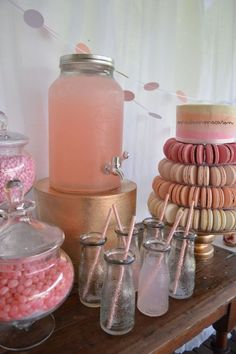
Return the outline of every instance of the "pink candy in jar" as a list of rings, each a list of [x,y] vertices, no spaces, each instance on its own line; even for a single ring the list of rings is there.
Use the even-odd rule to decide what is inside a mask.
[[[23,183],[24,193],[28,192],[32,186],[35,178],[35,165],[31,155],[24,151],[24,147],[28,142],[28,138],[21,134],[7,131],[7,119],[4,113],[0,111],[0,202],[5,201],[5,195],[4,188],[8,180],[18,179]]]
[[[57,227],[43,223],[33,218],[31,213],[35,206],[34,202],[23,199],[23,188],[22,183],[18,180],[8,181],[6,188],[8,202],[1,204],[0,208],[2,210],[2,222],[0,230],[0,323],[14,323],[29,320],[33,321],[43,317],[52,312],[66,299],[72,287],[74,274],[72,263],[68,255],[59,248],[64,240],[64,233]]]
[[[20,320],[24,320],[28,318],[38,318],[47,313],[55,310],[65,299],[73,284],[73,270],[72,265],[66,254],[62,250],[58,250],[45,255],[23,261],[8,261],[0,262],[0,322],[6,322]]]

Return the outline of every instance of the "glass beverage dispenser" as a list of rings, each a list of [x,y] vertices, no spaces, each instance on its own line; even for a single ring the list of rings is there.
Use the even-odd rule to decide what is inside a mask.
[[[123,114],[123,91],[113,77],[114,63],[112,59],[102,56],[87,54],[72,54],[61,56],[60,61],[61,75],[51,86],[49,90],[49,178],[50,186],[61,192],[78,193],[93,193],[109,191],[119,187],[123,176],[121,165],[122,160],[128,157],[126,153],[122,154]]]

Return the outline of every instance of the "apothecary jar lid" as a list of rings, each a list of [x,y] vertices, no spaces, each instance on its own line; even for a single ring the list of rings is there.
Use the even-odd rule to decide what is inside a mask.
[[[35,207],[35,202],[23,199],[23,188],[22,183],[18,180],[11,180],[6,185],[5,189],[8,201],[0,205],[0,260],[13,260],[31,257],[29,258],[40,256],[60,247],[64,240],[64,234],[62,230],[55,226],[44,223],[36,219],[31,215]]]
[[[24,135],[17,132],[12,132],[8,130],[7,125],[7,118],[5,114],[1,111],[0,112],[0,148],[3,147],[13,147],[27,144],[29,141],[28,137],[27,137]]]

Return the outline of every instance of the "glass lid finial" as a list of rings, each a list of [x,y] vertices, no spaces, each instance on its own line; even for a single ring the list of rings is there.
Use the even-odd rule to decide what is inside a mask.
[[[5,136],[7,131],[7,117],[4,112],[0,111],[0,134],[1,136]]]

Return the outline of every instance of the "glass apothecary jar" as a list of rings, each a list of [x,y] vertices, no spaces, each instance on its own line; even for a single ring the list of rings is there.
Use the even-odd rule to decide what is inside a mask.
[[[25,136],[19,133],[11,132],[7,130],[7,119],[6,115],[2,112],[0,112],[0,203],[5,200],[5,195],[4,188],[8,180],[19,179],[23,185],[24,193],[28,192],[32,186],[35,178],[35,166],[34,161],[30,154],[25,151],[24,147],[28,143],[29,139]]]
[[[0,346],[6,349],[17,350],[24,350],[34,347],[48,338],[53,331],[55,324],[54,317],[50,314],[63,303],[72,288],[74,273],[71,260],[60,248],[64,240],[64,233],[57,227],[40,222],[32,217],[32,211],[35,206],[34,201],[23,200],[23,185],[18,179],[7,182],[6,191],[8,201],[0,205],[0,320]]]

